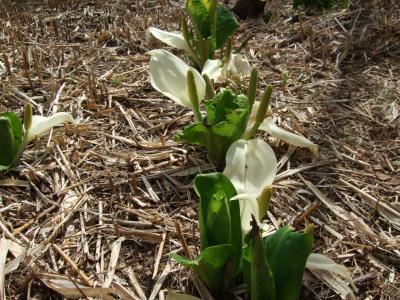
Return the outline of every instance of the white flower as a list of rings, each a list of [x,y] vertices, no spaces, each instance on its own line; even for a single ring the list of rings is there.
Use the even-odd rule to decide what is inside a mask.
[[[165,50],[158,49],[148,52],[151,56],[149,69],[150,77],[150,82],[154,89],[155,89],[178,104],[194,109],[190,100],[187,82],[187,73],[189,69],[193,72],[199,101],[203,100],[205,96],[206,84],[202,76],[198,71],[187,64],[176,56]]]
[[[260,221],[259,216],[259,208],[257,200],[264,188],[271,186],[277,172],[277,159],[271,147],[263,141],[258,139],[246,140],[241,139],[233,143],[228,150],[226,156],[226,166],[223,173],[230,179],[238,194],[231,200],[239,200],[242,228],[244,234],[248,232],[251,228],[250,223],[252,213],[259,224]]]
[[[291,145],[310,149],[313,154],[317,157],[318,151],[318,146],[303,136],[295,134],[280,128],[276,125],[273,117],[271,116],[273,111],[269,108],[267,113],[267,117],[264,120],[260,125],[258,129],[267,132],[271,136],[275,138],[279,139]],[[256,120],[256,116],[260,103],[259,101],[255,101],[253,105],[251,113],[248,121],[247,130],[250,130],[254,124]]]
[[[316,253],[311,253],[308,258],[306,264],[306,268],[313,270],[321,270],[335,274],[340,276],[346,280],[352,287],[356,292],[357,290],[355,285],[347,268],[343,265],[338,264],[328,257],[324,255]]]
[[[265,131],[271,136],[281,140],[287,143],[295,146],[307,148],[316,156],[318,155],[318,146],[303,136],[295,134],[280,128],[275,124],[273,117],[267,117],[261,124],[258,129]]]
[[[158,29],[158,28],[153,27],[149,27],[146,32],[146,34],[150,33],[151,34],[156,38],[168,45],[185,51],[190,52],[190,49],[181,32],[170,32]]]
[[[203,67],[202,74],[205,74],[216,83],[222,81],[226,78],[231,76],[248,77],[251,73],[251,67],[249,63],[245,58],[238,54],[232,54],[229,62],[222,66],[222,62],[218,59],[212,60],[211,59],[207,60]]]
[[[30,127],[28,130],[26,137],[26,143],[28,143],[36,137],[41,135],[45,133],[55,126],[60,125],[66,122],[69,122],[75,124],[75,121],[69,113],[64,112],[60,112],[52,115],[53,116],[47,117],[36,115],[32,116],[32,122]]]

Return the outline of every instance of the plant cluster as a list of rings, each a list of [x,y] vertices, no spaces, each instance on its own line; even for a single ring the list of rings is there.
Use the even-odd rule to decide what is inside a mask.
[[[20,158],[26,145],[37,137],[47,132],[53,127],[66,122],[75,123],[75,121],[69,113],[62,112],[56,113],[49,117],[46,117],[38,115],[32,115],[32,106],[28,103],[25,108],[24,113],[24,122],[22,126],[21,121],[15,113],[11,112],[6,112],[0,113],[0,171],[5,171],[12,167]]]
[[[317,156],[318,147],[306,138],[279,128],[276,124],[269,104],[272,96],[272,86],[267,86],[260,101],[256,101],[258,73],[243,56],[233,51],[233,35],[238,27],[235,17],[227,8],[213,0],[187,0],[186,8],[191,24],[184,17],[181,22],[181,32],[168,32],[150,26],[148,33],[170,46],[185,51],[191,63],[187,64],[175,55],[163,49],[152,50],[149,68],[150,82],[155,89],[178,104],[189,108],[193,111],[194,121],[176,135],[174,140],[204,147],[221,173],[199,174],[194,181],[194,188],[199,198],[200,255],[194,259],[173,253],[171,258],[192,270],[216,299],[223,299],[236,284],[244,282],[252,299],[296,299],[300,292],[302,276],[306,266],[326,269],[327,265],[334,266],[328,270],[347,276],[347,272],[324,256],[311,253],[313,238],[313,225],[306,225],[304,232],[298,232],[288,226],[282,227],[271,235],[265,236],[262,220],[266,215],[272,195],[272,184],[277,172],[277,159],[271,147],[262,140],[253,138],[257,131],[262,130],[274,137],[295,146],[308,148]],[[244,82],[249,77],[247,92],[243,93],[236,88],[228,86],[227,82]],[[193,299],[192,295],[185,298],[171,293],[169,299]],[[224,87],[216,88],[218,83],[225,83]]]
[[[258,73],[243,56],[238,53],[242,47],[233,52],[233,35],[240,25],[229,9],[214,0],[187,0],[186,7],[190,22],[183,17],[181,24],[181,32],[168,32],[151,27],[148,32],[163,42],[186,52],[191,64],[187,63],[168,51],[160,49],[150,51],[149,75],[151,85],[158,91],[178,104],[193,110],[194,120],[175,136],[176,141],[198,145],[205,148],[220,172],[198,175],[194,181],[194,189],[199,198],[200,255],[193,259],[173,253],[171,258],[192,270],[216,299],[224,299],[236,284],[244,283],[252,300],[265,299],[289,300],[297,298],[300,292],[302,278],[305,267],[326,269],[348,277],[347,271],[324,256],[311,253],[313,240],[313,225],[307,224],[303,232],[298,232],[287,225],[268,235],[262,220],[266,215],[272,198],[272,184],[277,174],[277,160],[273,150],[264,140],[255,138],[256,132],[261,130],[276,138],[295,146],[308,148],[317,156],[318,147],[306,138],[284,130],[276,125],[270,105],[273,91],[271,85],[266,88],[260,100],[257,101]],[[23,125],[14,113],[8,112],[0,114],[0,170],[8,170],[19,160],[26,145],[36,137],[48,131],[54,126],[74,120],[70,114],[61,112],[48,117],[32,115],[32,108],[29,103],[25,108]],[[234,81],[243,84],[249,76],[247,92],[225,83]],[[219,83],[224,83],[224,87],[217,88]],[[119,84],[116,78],[112,84]]]

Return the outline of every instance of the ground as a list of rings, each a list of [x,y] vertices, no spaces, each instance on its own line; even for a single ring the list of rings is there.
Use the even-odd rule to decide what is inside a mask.
[[[78,124],[56,128],[49,134],[30,144],[19,164],[9,172],[0,175],[0,227],[5,239],[21,244],[28,251],[18,268],[5,276],[5,294],[11,299],[64,299],[57,291],[64,282],[94,284],[126,292],[125,299],[161,299],[168,288],[197,295],[190,273],[169,259],[170,251],[182,251],[182,241],[186,240],[190,251],[195,254],[198,249],[197,199],[191,185],[195,174],[215,169],[205,153],[199,148],[174,142],[174,135],[192,119],[191,112],[164,98],[152,88],[148,80],[148,50],[166,46],[145,38],[148,26],[177,31],[179,18],[183,13],[183,2],[170,0],[48,1],[3,1],[0,6],[0,111],[13,111],[21,115],[25,103],[32,102],[34,113],[47,115],[59,111],[71,111]],[[293,149],[266,136],[260,136],[272,145],[280,161],[271,210],[264,222],[272,228],[289,223],[302,230],[306,221],[316,224],[313,252],[322,253],[348,268],[357,288],[356,296],[362,299],[399,299],[400,161],[400,7],[397,1],[351,1],[349,9],[326,12],[311,11],[300,14],[292,9],[290,2],[273,0],[267,3],[267,14],[261,19],[242,21],[234,42],[237,48],[243,40],[250,39],[242,53],[259,69],[262,80],[259,95],[268,83],[274,87],[272,108],[281,126],[304,135],[319,145],[319,155],[316,159],[305,149]],[[348,290],[335,286],[334,280],[306,270],[301,299],[340,299]],[[4,257],[0,274],[4,277]]]

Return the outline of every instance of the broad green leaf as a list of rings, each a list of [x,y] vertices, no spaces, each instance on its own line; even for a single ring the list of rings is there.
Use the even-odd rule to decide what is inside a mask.
[[[226,89],[219,93],[212,99],[206,102],[207,116],[204,122],[188,126],[181,131],[176,137],[176,141],[183,141],[189,143],[206,147],[209,152],[216,162],[218,167],[222,166],[227,151],[230,145],[241,137],[246,128],[248,113],[248,102],[246,96],[234,96],[231,90]]]
[[[225,121],[232,112],[237,109],[248,109],[248,101],[246,96],[240,95],[238,96],[234,95],[232,91],[228,89],[225,89],[220,92],[212,99],[205,102],[206,109],[207,113],[207,116],[206,120],[208,125],[215,125],[220,122]]]
[[[201,248],[202,250],[212,246],[228,243],[231,241],[231,220],[230,211],[225,210],[228,204],[230,209],[229,199],[236,195],[235,188],[227,177],[220,173],[210,173],[196,176],[194,183],[194,188],[200,199],[199,206],[199,218],[200,232]],[[216,220],[215,217],[219,215],[221,213],[221,220]],[[214,227],[212,226],[218,222],[220,223],[218,227]],[[231,208],[234,212],[235,207]],[[223,217],[222,213],[227,215]]]
[[[192,269],[206,285],[210,290],[213,295],[221,295],[224,291],[225,275],[229,274],[226,270],[227,263],[231,259],[232,253],[232,246],[228,244],[223,244],[221,245],[209,247],[203,250],[199,257],[194,260],[190,260],[181,256],[177,254],[171,254],[171,258],[177,262],[183,265]]]
[[[300,292],[302,279],[307,259],[311,252],[313,240],[313,236],[312,232],[308,232],[302,233],[293,231],[289,226],[285,226],[272,235],[264,238],[265,255],[274,277],[277,299],[282,300],[292,300],[297,299]]]
[[[229,37],[233,35],[239,26],[239,24],[234,15],[228,8],[223,5],[218,5],[217,10],[216,28],[213,33],[212,43],[214,49],[219,49],[223,47],[227,41]]]
[[[207,128],[204,124],[200,123],[194,123],[196,124],[191,124],[186,127],[180,132],[175,136],[175,141],[179,142],[183,141],[187,143],[188,143],[205,147],[207,147],[208,143],[208,136],[209,128]]]
[[[201,35],[197,37],[206,39],[210,37],[212,33],[212,27],[215,27],[216,8],[217,2],[216,0],[187,0],[186,8],[189,14],[194,27],[195,27],[197,33]]]
[[[256,227],[251,234],[253,235],[253,244],[251,262],[251,285],[250,290],[252,300],[262,300],[266,299],[270,300],[281,299],[277,298],[275,284],[276,286],[276,280],[274,277],[265,255],[265,251],[264,247],[258,227]],[[281,265],[286,264],[286,261],[280,261]],[[285,298],[281,298],[282,300],[286,300]],[[256,233],[253,232],[257,229]]]
[[[9,168],[16,160],[21,147],[22,143],[23,132],[21,123],[18,117],[14,113],[10,112],[5,112],[0,115],[0,170],[5,170]]]
[[[197,259],[195,260],[191,260],[187,258],[175,253],[171,253],[171,259],[175,260],[178,263],[186,267],[193,269],[197,267],[198,267],[199,263]]]
[[[0,141],[1,139],[0,148],[0,170],[6,170],[12,163],[14,159],[14,140],[10,119],[1,117],[0,120]]]
[[[198,175],[194,182],[194,187],[196,192],[200,199],[199,208],[199,217],[200,233],[201,249],[205,249],[209,247],[224,244],[232,244],[232,253],[229,276],[227,280],[230,284],[234,280],[238,272],[241,255],[242,241],[240,211],[238,200],[229,200],[236,195],[235,189],[227,177],[220,173],[209,173],[211,174]]]

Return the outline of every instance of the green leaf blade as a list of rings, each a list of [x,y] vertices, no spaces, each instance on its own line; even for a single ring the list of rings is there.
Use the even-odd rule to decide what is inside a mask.
[[[203,250],[199,257],[194,260],[190,260],[177,254],[171,254],[171,258],[177,262],[193,270],[205,284],[209,288],[213,295],[217,295],[220,296],[224,291],[223,287],[224,285],[226,273],[226,266],[232,255],[232,246],[229,244],[221,244],[223,245],[212,246],[207,248]]]
[[[276,297],[275,279],[268,263],[265,253],[264,246],[262,242],[261,237],[258,232],[253,238],[253,245],[251,265],[251,288],[250,286],[252,300],[261,300],[268,299],[270,300],[281,299]],[[282,300],[286,300],[284,297]]]
[[[21,122],[18,117],[14,113],[10,112],[5,112],[0,115],[0,141],[1,139],[0,148],[0,170],[6,170],[16,161],[22,145],[23,131]]]
[[[236,195],[236,190],[228,178],[220,173],[211,173],[209,174],[204,174],[196,176],[194,183],[194,188],[200,199],[199,208],[199,222],[200,226],[201,248],[202,250],[208,247],[231,242],[230,241],[230,237],[225,233],[227,232],[231,233],[230,222],[225,216],[220,221],[219,227],[212,227],[215,223],[214,217],[222,213],[228,214],[225,203],[231,198]],[[220,206],[220,210],[215,211],[216,206]],[[216,193],[220,195],[219,197],[215,197]]]
[[[188,12],[194,27],[195,27],[197,33],[201,35],[197,38],[203,37],[201,38],[206,39],[211,36],[211,31],[213,19],[212,14],[217,1],[214,0],[188,0],[186,6]]]
[[[216,26],[213,32],[212,42],[214,49],[219,49],[223,47],[226,43],[229,38],[233,35],[238,28],[239,24],[234,15],[226,6],[222,5],[218,5],[217,10]]]
[[[285,226],[269,237],[264,238],[265,255],[269,264],[275,280],[277,295],[277,299],[293,300],[297,299],[301,289],[301,284],[306,262],[308,257],[311,252],[313,240],[313,236],[311,232],[302,233],[293,231],[289,226]]]
[[[196,192],[200,198],[199,215],[201,249],[208,249],[208,247],[226,243],[232,246],[231,256],[229,260],[231,262],[229,266],[230,269],[227,276],[228,286],[232,283],[238,274],[242,252],[242,237],[240,217],[240,209],[238,200],[229,200],[236,195],[236,190],[228,178],[221,173],[212,173],[197,176],[194,183],[194,187]],[[220,194],[219,198],[214,196]],[[218,206],[219,210],[215,210]]]

